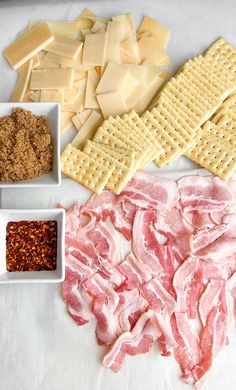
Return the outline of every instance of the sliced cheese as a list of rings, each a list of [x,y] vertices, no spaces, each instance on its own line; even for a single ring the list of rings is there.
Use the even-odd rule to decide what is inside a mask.
[[[84,92],[81,92],[77,98],[75,99],[73,103],[69,104],[64,103],[62,110],[63,108],[63,111],[78,113],[76,112],[82,112],[84,109],[84,100],[85,96]]]
[[[83,53],[83,64],[86,65],[99,66],[103,66],[105,61],[105,56],[107,40],[107,33],[105,32],[106,33],[89,34],[85,36],[84,48]]]
[[[138,31],[138,33],[142,33],[146,32],[156,37],[156,44],[162,51],[166,50],[167,44],[168,44],[171,33],[171,31],[167,28],[161,24],[157,22],[151,18],[145,15]]]
[[[144,64],[139,65],[133,64],[129,64],[127,65],[123,64],[123,67],[127,67],[128,68],[130,73],[136,78],[137,82],[137,86],[144,86],[147,84],[148,70],[147,66]]]
[[[74,115],[74,113],[68,112],[66,112],[62,111],[61,114],[61,127],[60,129],[61,133],[62,133],[68,129],[68,128],[72,126],[72,118]]]
[[[22,65],[18,70],[18,79],[16,87],[11,97],[11,101],[14,102],[20,102],[23,100],[29,81],[33,63],[33,58],[27,62]]]
[[[51,43],[55,39],[47,23],[40,23],[26,32],[19,38],[3,51],[5,57],[15,70],[17,69],[26,62]]]
[[[74,89],[68,89],[64,91],[64,97],[65,103],[71,104],[75,102],[74,101],[78,98],[81,93],[81,91],[76,87],[72,88]]]
[[[74,74],[74,69],[68,69],[70,68],[66,69],[34,70],[33,70],[31,75],[30,88],[31,89],[35,90],[48,89],[69,89],[73,88]]]
[[[94,33],[96,33],[100,31],[101,30],[103,30],[104,33],[106,30],[106,24],[98,20],[97,19],[93,26],[91,30]]]
[[[96,97],[96,93],[95,93],[99,80],[99,76],[95,69],[93,69],[88,71],[88,76],[86,85],[85,102],[84,107],[86,108],[95,109],[99,108],[99,105]]]
[[[80,130],[82,126],[88,118],[91,113],[91,110],[89,109],[86,110],[81,113],[78,113],[78,114],[72,117],[72,121],[78,131]]]
[[[40,101],[43,102],[57,102],[63,105],[64,99],[64,92],[62,89],[61,91],[55,90],[48,90],[44,89],[46,90],[42,90],[40,96]]]
[[[37,54],[32,58],[33,62],[32,65],[32,69],[33,69],[37,68],[40,64],[40,59],[39,54]]]
[[[103,115],[105,119],[109,117],[110,116],[121,115],[127,112],[127,106],[124,98],[121,92],[119,91],[114,91],[116,92],[111,92],[99,95],[97,95],[97,99]]]
[[[82,48],[82,42],[64,37],[59,35],[56,35],[54,41],[49,44],[45,49],[48,52],[54,53],[70,59],[75,60],[79,53]]]
[[[95,133],[95,132],[100,124],[101,120],[101,115],[99,115],[96,111],[92,111],[88,118],[84,123],[80,130],[72,142],[72,145],[77,148],[83,148],[84,145],[86,141],[92,139]]]
[[[131,74],[129,70],[127,77],[124,82],[120,89],[119,89],[122,95],[125,100],[131,95],[134,90],[138,85],[138,81],[136,77],[132,74]]]
[[[45,55],[44,60],[44,62],[53,63],[53,64],[62,65],[65,67],[72,67],[72,69],[75,65],[76,61],[65,57],[54,53],[49,52]]]
[[[31,101],[35,102],[39,102],[40,100],[41,92],[40,90],[36,91],[38,90],[32,91],[31,90],[27,92],[27,95],[30,100]]]
[[[111,21],[113,22],[108,22],[107,29],[107,48],[106,52],[105,65],[109,62],[120,63],[121,61],[120,49],[121,41],[121,32],[120,23],[116,21]]]
[[[95,16],[95,14],[93,12],[86,8],[74,21],[75,22],[79,22],[81,27],[80,28],[80,32],[83,29],[90,29],[92,28],[94,23],[93,20],[87,19],[87,17]]]
[[[122,41],[121,47],[121,49],[123,44],[124,46],[124,54],[134,59],[134,63],[138,63],[140,62],[140,58],[138,46],[137,42],[135,26],[132,14],[130,13],[126,13],[128,14],[124,14],[113,17],[113,21],[117,21],[120,23],[121,31],[121,43]]]
[[[49,62],[45,61],[44,60],[45,57],[43,57],[43,60],[41,60],[39,65],[35,68],[38,70],[43,69],[57,69],[59,68],[59,64]]]
[[[80,22],[70,22],[64,21],[56,22],[52,21],[54,22],[48,22],[48,24],[50,28],[54,35],[62,35],[68,38],[71,37],[76,37],[78,32],[81,30],[82,26]]]
[[[139,47],[141,60],[142,62],[146,61],[146,60],[151,62],[156,65],[160,66],[164,66],[170,64],[170,59],[168,55],[162,50],[157,48],[150,37],[143,37],[138,41],[138,45]]]
[[[126,80],[129,72],[129,69],[120,64],[112,63],[108,63],[107,67],[102,76],[97,87],[96,92],[98,94],[102,94],[119,90],[122,87]]]
[[[87,78],[87,70],[86,72],[84,71],[75,71],[74,82],[78,82],[79,81]]]
[[[87,79],[85,78],[86,79],[82,79],[78,81],[74,82],[74,86],[81,92],[85,92],[86,90]]]

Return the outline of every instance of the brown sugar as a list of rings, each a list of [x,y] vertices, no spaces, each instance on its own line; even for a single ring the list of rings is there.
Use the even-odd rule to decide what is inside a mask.
[[[0,117],[0,181],[5,182],[13,182],[31,179],[39,176],[50,171],[52,168],[53,152],[53,146],[51,138],[50,130],[47,124],[45,116],[35,116],[32,112],[19,108],[15,108],[10,116]]]

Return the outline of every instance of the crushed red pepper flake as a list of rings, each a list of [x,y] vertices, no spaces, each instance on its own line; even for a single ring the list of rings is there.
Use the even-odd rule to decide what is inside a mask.
[[[57,221],[20,221],[18,222],[8,222],[6,230],[7,233],[6,238],[6,267],[8,272],[21,271],[37,271],[54,270],[56,269],[57,247]]]

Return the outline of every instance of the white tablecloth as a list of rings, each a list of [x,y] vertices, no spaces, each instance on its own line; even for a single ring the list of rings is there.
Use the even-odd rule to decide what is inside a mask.
[[[61,296],[61,285],[25,285],[0,285],[0,390],[181,390],[190,388],[179,379],[180,371],[174,359],[161,357],[157,346],[148,354],[135,357],[128,357],[120,373],[115,374],[101,365],[101,359],[105,350],[97,345],[94,332],[94,324],[78,327],[67,314]],[[221,34],[236,46],[236,26],[235,22],[236,8],[235,0],[222,1],[218,0],[177,0],[132,0],[128,1],[114,0],[115,1],[73,2],[48,2],[34,1],[28,2],[0,1],[0,50],[7,46],[28,23],[30,19],[72,20],[87,6],[100,16],[132,11],[138,23],[144,14],[150,15],[171,28],[173,32],[168,51],[173,60],[172,71],[178,68],[186,59],[203,51]],[[82,201],[87,199],[90,193],[68,179],[64,179],[61,188],[36,190],[4,190],[3,206],[7,208],[53,207],[58,200],[66,206],[78,199]],[[234,323],[231,324],[230,344],[217,358],[210,373],[208,390],[232,390],[236,388],[236,332]],[[0,56],[0,101],[8,101],[16,79],[16,72],[10,69],[5,60]],[[171,170],[176,169],[179,176],[183,169],[192,168],[191,164],[184,159],[167,169],[167,174],[176,177]],[[63,142],[73,134],[69,132],[63,138]]]

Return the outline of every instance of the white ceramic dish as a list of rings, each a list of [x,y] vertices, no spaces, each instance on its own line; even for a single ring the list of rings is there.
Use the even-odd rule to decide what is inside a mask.
[[[32,111],[36,115],[43,115],[47,116],[48,125],[50,127],[53,144],[54,145],[53,164],[52,171],[39,177],[30,180],[11,183],[0,182],[0,188],[33,187],[50,187],[59,186],[61,183],[60,156],[60,108],[58,103],[30,103],[0,103],[0,117],[11,114],[13,108],[18,107],[28,110]]]
[[[45,283],[60,282],[64,280],[65,276],[65,262],[64,257],[65,247],[64,243],[65,239],[65,213],[64,209],[35,209],[31,210],[23,209],[22,210],[16,209],[2,209],[0,212],[0,284],[5,283],[36,283],[41,282]],[[23,221],[21,220],[26,220],[30,221],[35,220],[45,221],[49,220],[53,220],[57,221],[57,267],[55,271],[45,271],[23,272],[8,272],[6,269],[6,227],[8,222]]]

